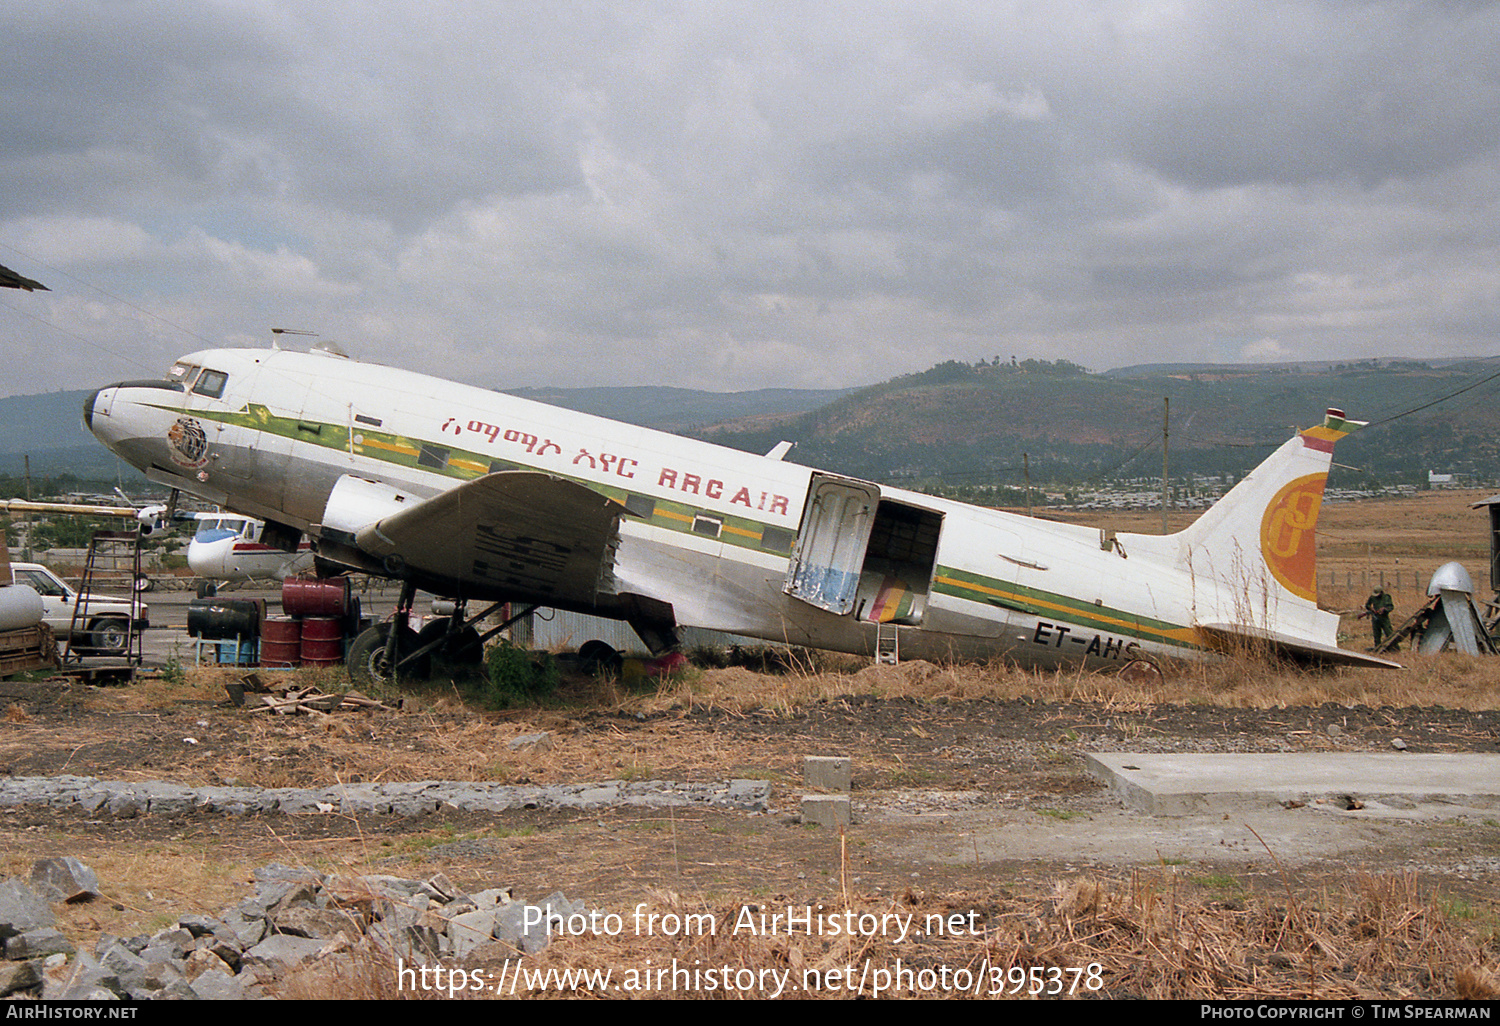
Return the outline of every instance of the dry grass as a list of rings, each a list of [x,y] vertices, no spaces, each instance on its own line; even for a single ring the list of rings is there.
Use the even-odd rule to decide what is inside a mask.
[[[139,846],[100,845],[80,854],[101,882],[102,896],[90,902],[54,905],[58,929],[81,948],[92,946],[100,935],[129,936],[168,928],[188,912],[215,916],[244,898],[255,864],[241,864],[221,848],[207,849],[193,842],[178,843],[149,843]],[[0,877],[28,878],[35,858],[31,853],[0,857]],[[57,854],[72,853],[75,841],[58,836]]]
[[[1063,703],[1081,702],[1101,706],[1106,711],[1135,711],[1163,703],[1253,708],[1282,708],[1295,705],[1440,706],[1473,710],[1500,708],[1500,685],[1491,660],[1448,653],[1426,657],[1406,652],[1404,669],[1311,669],[1247,654],[1204,663],[1181,663],[1165,666],[1163,676],[1138,679],[1077,669],[1035,670],[1000,662],[945,666],[919,661],[834,673],[767,675],[737,668],[703,671],[669,683],[654,694],[620,698],[618,708],[648,712],[705,707],[743,713],[763,709],[787,716],[799,705],[857,695],[942,701],[1029,699]]]
[[[1226,902],[1205,897],[1168,867],[1115,881],[1084,877],[1056,881],[1051,895],[1023,898],[980,892],[929,894],[914,890],[884,900],[849,894],[812,907],[768,899],[747,905],[716,903],[667,891],[652,891],[640,908],[645,917],[684,925],[674,936],[640,930],[634,909],[600,909],[620,916],[617,936],[593,932],[555,938],[544,952],[519,962],[493,952],[468,962],[457,994],[399,983],[395,960],[368,950],[350,950],[287,982],[281,995],[306,999],[489,998],[497,984],[506,996],[793,997],[1031,997],[1037,994],[1203,1000],[1453,998],[1492,1000],[1500,996],[1492,923],[1435,894],[1422,894],[1412,876],[1361,877],[1312,903],[1278,895]],[[773,935],[743,928],[787,908],[816,917],[823,930],[781,927]],[[862,935],[833,934],[826,924],[847,922],[846,913],[871,925]],[[523,963],[532,979],[510,976]],[[911,932],[902,938],[897,918],[908,922]],[[488,992],[468,990],[483,980]]]

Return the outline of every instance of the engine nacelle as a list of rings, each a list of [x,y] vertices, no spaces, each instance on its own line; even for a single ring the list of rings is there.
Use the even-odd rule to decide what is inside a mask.
[[[140,533],[145,536],[164,530],[168,526],[167,509],[166,505],[155,505],[142,508],[136,514]]]
[[[377,522],[383,518],[415,504],[420,500],[389,485],[345,474],[337,481],[328,498],[322,520],[322,534],[351,542],[360,530]]]

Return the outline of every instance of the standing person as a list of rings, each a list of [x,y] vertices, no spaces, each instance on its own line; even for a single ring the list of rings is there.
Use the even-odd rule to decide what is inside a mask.
[[[1375,647],[1379,647],[1383,640],[1392,634],[1391,618],[1394,608],[1393,600],[1382,587],[1377,587],[1364,604],[1364,615],[1368,615],[1371,619]]]

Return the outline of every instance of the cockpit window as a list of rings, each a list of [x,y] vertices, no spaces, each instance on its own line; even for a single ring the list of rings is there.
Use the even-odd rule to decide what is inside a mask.
[[[183,385],[185,388],[190,386],[200,368],[196,365],[183,362],[177,362],[172,367],[167,376],[169,381]]]
[[[227,381],[227,373],[205,368],[191,389],[193,393],[212,398],[218,398],[222,397]]]

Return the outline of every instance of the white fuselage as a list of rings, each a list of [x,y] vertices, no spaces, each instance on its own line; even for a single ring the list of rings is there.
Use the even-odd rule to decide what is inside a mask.
[[[1177,537],[1124,535],[1104,546],[1098,530],[1024,517],[817,472],[811,468],[386,367],[288,351],[218,350],[184,356],[180,384],[124,383],[99,390],[85,411],[90,428],[111,449],[152,478],[245,514],[295,527],[319,542],[331,492],[347,476],[380,483],[420,500],[491,473],[525,469],[569,480],[614,499],[624,507],[613,571],[614,595],[578,596],[555,604],[618,616],[618,595],[640,596],[670,606],[676,623],[828,649],[869,653],[882,620],[898,635],[903,657],[1010,655],[1034,664],[1116,664],[1139,655],[1202,655],[1207,641],[1193,626],[1207,613],[1328,640],[1330,629],[1304,608],[1280,618],[1261,585],[1192,567]],[[527,601],[532,595],[487,593],[477,584],[466,597]]]

